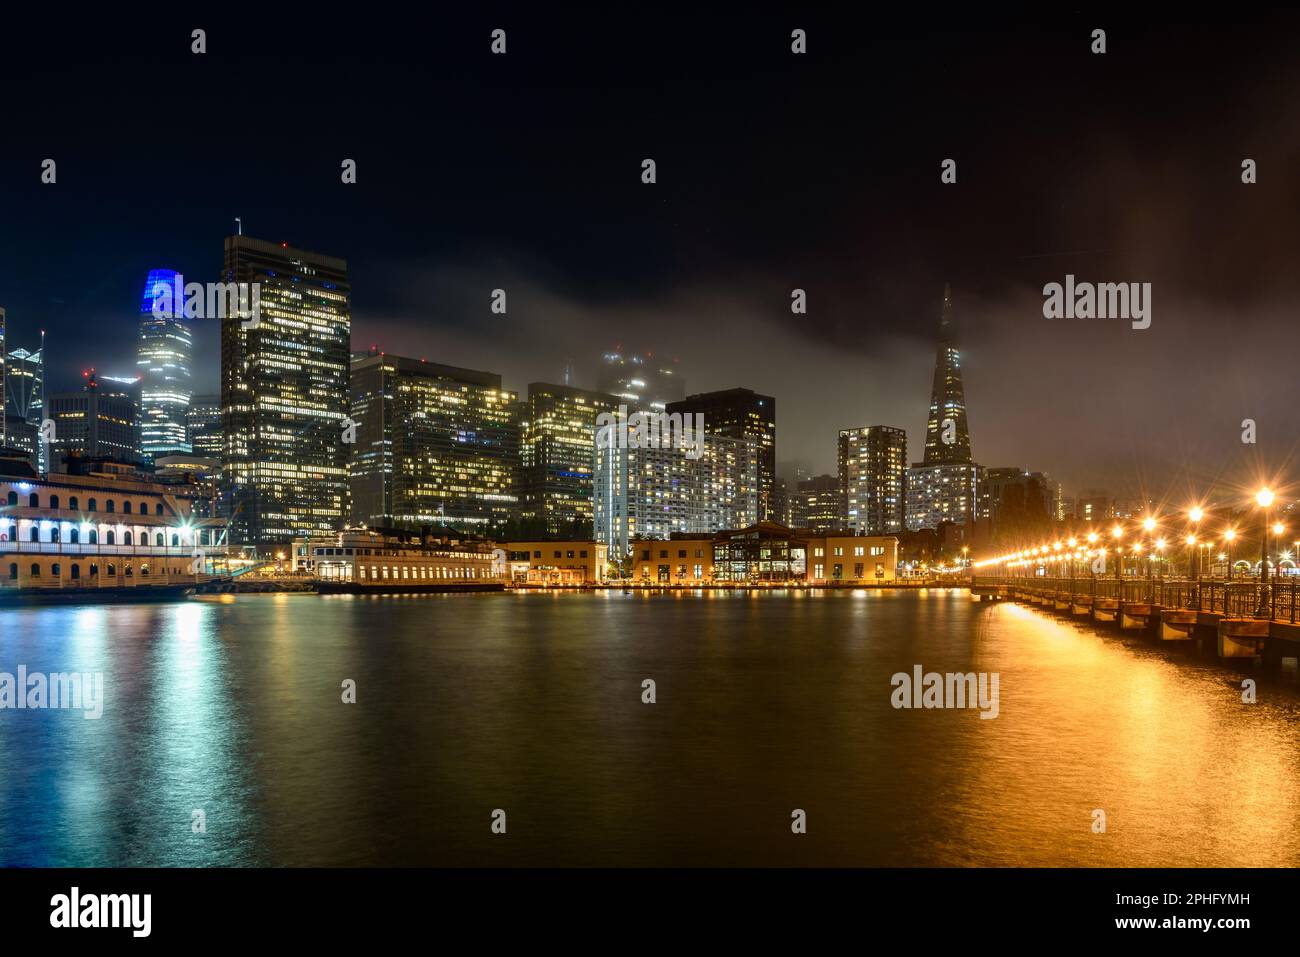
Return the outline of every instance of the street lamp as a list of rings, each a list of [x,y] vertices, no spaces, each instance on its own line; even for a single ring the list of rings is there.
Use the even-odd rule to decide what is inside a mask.
[[[1191,533],[1188,538],[1189,545],[1194,545],[1197,526],[1204,516],[1203,510],[1198,506],[1193,506],[1189,511],[1188,516],[1191,523]],[[1194,549],[1190,558],[1190,563],[1196,567],[1189,568],[1190,577],[1199,577],[1200,571],[1198,557]]]
[[[1227,575],[1227,580],[1231,581],[1233,573],[1233,560],[1232,556],[1233,544],[1236,534],[1234,529],[1229,528],[1225,531],[1224,536],[1225,542],[1227,543],[1226,556],[1228,564]]]
[[[1259,577],[1260,586],[1259,591],[1259,599],[1256,611],[1256,617],[1264,617],[1268,612],[1268,601],[1267,597],[1268,579],[1267,545],[1269,527],[1268,522],[1268,510],[1274,500],[1274,493],[1265,486],[1256,495],[1256,501],[1261,509],[1261,559]]]

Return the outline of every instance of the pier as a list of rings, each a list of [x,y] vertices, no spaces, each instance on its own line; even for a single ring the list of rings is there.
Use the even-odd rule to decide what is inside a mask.
[[[977,601],[1016,601],[1102,628],[1141,637],[1196,656],[1248,664],[1295,677],[1300,659],[1300,584],[1294,577],[1283,581],[1161,580],[1134,578],[1051,578],[1036,576],[975,576],[970,583],[971,596]]]

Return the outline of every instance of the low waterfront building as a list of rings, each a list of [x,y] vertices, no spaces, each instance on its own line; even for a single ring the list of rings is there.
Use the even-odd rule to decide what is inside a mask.
[[[898,539],[892,536],[855,536],[849,530],[808,541],[808,573],[806,581],[810,584],[885,584],[897,581]]]
[[[0,458],[0,589],[134,588],[177,585],[205,580],[215,560],[224,555],[225,522],[196,516],[195,504],[202,491],[191,485],[160,482],[130,464],[107,460],[87,460],[75,455],[68,460],[69,472],[39,477],[24,458]]]
[[[523,584],[573,585],[601,584],[608,579],[608,549],[604,544],[590,540],[572,541],[503,542],[510,581]]]
[[[720,532],[714,542],[714,580],[721,583],[792,582],[803,580],[807,573],[808,538],[789,528],[772,522],[760,522],[747,528]]]
[[[634,583],[646,584],[705,585],[714,581],[714,534],[690,535],[673,535],[670,540],[661,541],[644,540],[632,542],[633,567],[632,578]]]
[[[420,591],[451,590],[465,586],[502,585],[505,579],[504,557],[489,543],[445,537],[437,538],[392,530],[353,528],[331,535],[319,536],[292,542],[292,568],[294,572],[310,571],[317,577],[324,591],[331,585],[345,586],[354,591]]]

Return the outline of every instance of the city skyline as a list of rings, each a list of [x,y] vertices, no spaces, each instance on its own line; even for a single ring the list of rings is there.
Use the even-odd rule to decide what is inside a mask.
[[[1300,296],[1291,268],[1296,239],[1283,214],[1295,189],[1281,173],[1300,128],[1271,109],[1294,75],[1281,30],[1249,35],[1250,58],[1233,57],[1247,33],[1187,34],[1175,49],[1141,20],[1127,20],[1123,45],[1097,59],[1062,26],[1010,33],[985,29],[885,44],[809,18],[809,58],[776,57],[756,71],[750,53],[789,31],[783,17],[758,16],[724,26],[732,40],[719,50],[707,15],[688,37],[659,21],[606,52],[600,18],[561,31],[540,17],[521,20],[510,56],[486,64],[499,80],[469,87],[459,74],[486,65],[454,19],[439,34],[435,59],[416,40],[360,33],[350,57],[366,67],[341,101],[355,109],[326,144],[270,129],[267,154],[231,164],[189,145],[135,168],[127,131],[90,117],[91,147],[67,145],[55,188],[38,183],[38,157],[58,152],[72,80],[19,69],[12,145],[0,168],[11,188],[0,275],[11,340],[32,349],[40,327],[50,330],[51,378],[65,389],[86,363],[64,346],[77,341],[104,368],[126,367],[125,322],[141,275],[161,261],[202,280],[218,272],[211,244],[241,217],[248,233],[347,256],[356,288],[353,345],[496,372],[516,392],[536,380],[558,381],[572,359],[585,388],[596,388],[596,358],[618,343],[675,355],[692,391],[742,386],[782,398],[783,459],[821,473],[835,467],[835,430],[878,421],[904,428],[917,442],[925,422],[910,392],[928,365],[929,335],[943,282],[952,281],[960,334],[982,344],[966,354],[966,387],[979,406],[977,459],[1066,475],[1079,486],[1202,484],[1223,472],[1283,468],[1300,445],[1300,429],[1287,418],[1285,349],[1251,350],[1246,343],[1287,338],[1289,305]],[[1155,313],[1151,328],[1042,318],[1042,288],[1066,278],[1152,282]],[[151,92],[161,109],[178,99],[197,116],[220,102],[220,71],[178,71],[189,51],[140,48],[99,112],[109,116],[164,70],[176,88]],[[912,92],[906,109],[873,100],[874,127],[857,130],[810,94],[783,101],[777,93],[802,76],[811,90],[904,82]],[[576,52],[619,90],[620,103],[645,123],[587,130],[611,94],[579,90],[572,112],[557,120],[554,106],[582,74],[554,62]],[[457,142],[426,169],[434,139],[395,121],[430,83],[439,90],[440,136]],[[515,162],[511,145],[546,132],[556,122],[549,157]],[[491,330],[488,295],[497,287],[510,292],[508,336]],[[1177,414],[1189,376],[1210,400],[1194,423]],[[94,174],[117,145],[125,155],[104,172],[127,188],[100,199]],[[1046,112],[1070,103],[1070,122],[1024,129],[1018,117]],[[355,187],[340,185],[337,164],[366,142]],[[653,68],[661,48],[677,49],[684,72],[665,81]],[[675,93],[706,86],[709,96],[678,96],[672,118],[655,108],[662,83]],[[1257,420],[1267,462],[1237,439],[1243,418]],[[67,38],[71,55],[96,63],[108,54],[81,38]],[[1209,123],[1239,147],[1232,156],[1199,134]],[[638,165],[647,154],[659,160],[658,183],[641,185]],[[781,387],[792,368],[818,370],[796,393]],[[196,360],[215,350],[215,331],[199,324]],[[278,51],[310,83],[320,66]],[[161,195],[185,212],[163,216],[144,198]],[[808,313],[789,312],[791,289],[808,292]],[[518,91],[545,61],[549,86]],[[1260,164],[1257,184],[1240,182],[1246,155]],[[1214,68],[1188,76],[1179,64],[1193,55]],[[958,161],[956,184],[939,182],[944,158]],[[216,390],[210,361],[194,390]],[[1171,96],[1172,83],[1192,83],[1197,95]],[[946,76],[970,77],[955,97]],[[214,36],[211,64],[228,55]]]

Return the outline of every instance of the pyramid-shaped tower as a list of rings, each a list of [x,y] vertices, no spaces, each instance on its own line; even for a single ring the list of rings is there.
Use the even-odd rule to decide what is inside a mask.
[[[954,344],[950,286],[945,284],[944,295],[939,328],[939,336],[924,450],[923,465],[971,464],[971,448],[959,353]]]

